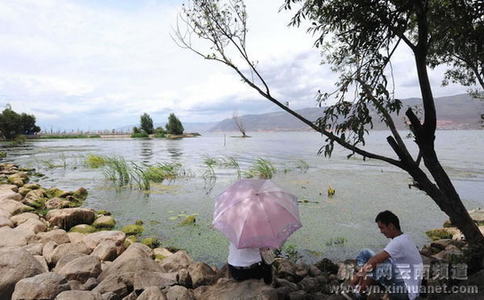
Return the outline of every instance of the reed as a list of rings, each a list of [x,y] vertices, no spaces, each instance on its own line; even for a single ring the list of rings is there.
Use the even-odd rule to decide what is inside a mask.
[[[115,156],[116,157],[106,157],[106,163],[104,173],[107,178],[115,183],[119,186],[125,186],[129,184],[131,178],[130,173],[130,169],[127,162],[123,157],[119,157]]]
[[[274,175],[276,173],[276,169],[270,161],[262,158],[258,158],[254,163],[249,169],[249,170],[244,172],[244,176],[248,178],[252,178],[256,177],[264,179],[271,179]]]
[[[90,168],[99,168],[105,166],[107,158],[103,156],[91,154],[88,154],[85,160],[85,164]]]
[[[177,177],[184,176],[186,172],[185,171],[180,163],[159,163],[153,166],[149,166],[145,172],[147,179],[153,182],[162,182],[167,179],[172,180],[176,179]]]

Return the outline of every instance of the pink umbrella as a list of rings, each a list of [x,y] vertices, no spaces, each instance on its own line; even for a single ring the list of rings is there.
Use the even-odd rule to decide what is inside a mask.
[[[220,231],[238,248],[280,248],[286,239],[295,231],[302,227],[300,220],[297,202],[297,198],[293,195],[286,192],[269,180],[247,179],[243,179],[238,181],[230,186],[221,194],[216,199],[213,221],[213,226]]]

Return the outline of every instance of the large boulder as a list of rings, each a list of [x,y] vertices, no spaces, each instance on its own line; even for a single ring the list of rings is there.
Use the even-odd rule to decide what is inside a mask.
[[[33,255],[42,255],[43,247],[43,246],[45,246],[40,243],[30,243],[26,245],[22,247],[22,248],[26,250]]]
[[[18,192],[19,188],[18,186],[11,184],[0,184],[0,191],[9,191]],[[0,172],[1,174],[1,170]]]
[[[80,257],[84,257],[88,255],[87,254],[79,253],[70,253],[65,255],[60,259],[58,260],[53,271],[55,272],[59,270],[68,263]]]
[[[22,197],[22,195],[10,189],[0,189],[0,201],[4,200],[8,200],[21,201]]]
[[[202,285],[208,285],[212,283],[216,277],[217,273],[208,265],[202,262],[196,262],[191,264],[190,264],[188,268],[188,271],[192,280],[193,289],[194,288],[195,288]]]
[[[8,217],[4,215],[0,215],[0,227],[13,227],[14,225],[14,224]]]
[[[147,288],[152,286],[156,286],[163,289],[163,288],[177,284],[176,278],[176,274],[171,273],[151,272],[136,272],[134,275],[133,285],[134,291],[139,292]]]
[[[83,242],[79,242],[74,244],[72,243],[67,243],[59,245],[55,248],[49,260],[48,261],[49,264],[55,264],[64,256],[68,254],[78,253],[83,254],[90,254],[91,252],[90,248],[88,248]]]
[[[55,197],[50,199],[46,202],[45,203],[45,207],[48,209],[55,209],[68,208],[70,204],[71,203],[67,200],[62,198]]]
[[[5,211],[12,215],[15,215],[20,213],[25,212],[33,211],[35,209],[31,207],[23,204],[17,201],[9,199],[4,199],[6,200],[0,200],[0,207]]]
[[[36,234],[40,232],[44,232],[47,230],[47,226],[40,220],[38,219],[30,218],[16,227],[15,230],[19,231],[23,231],[32,232]]]
[[[34,232],[29,230],[25,230],[14,228],[13,229],[9,227],[1,227],[0,230],[0,247],[17,246],[23,246],[27,244],[29,240],[35,236]]]
[[[85,237],[83,241],[89,248],[94,249],[103,241],[106,240],[110,240],[115,242],[117,246],[122,246],[126,237],[126,236],[123,232],[119,231],[99,231],[99,232],[88,234]]]
[[[51,225],[56,226],[63,229],[68,230],[72,227],[79,224],[92,224],[95,218],[95,211],[91,209],[83,208],[67,208],[63,209],[57,209],[51,210],[47,213],[46,217],[47,221],[49,221]]]
[[[92,225],[97,228],[103,228],[110,229],[114,227],[116,223],[115,219],[111,216],[100,216],[100,217],[96,219]]]
[[[59,294],[55,299],[56,300],[103,300],[103,298],[101,294],[96,292],[90,291],[71,290],[73,291],[65,291]]]
[[[118,250],[119,246],[117,246],[115,242],[111,240],[104,240],[94,249],[91,255],[99,257],[101,261],[111,261],[115,259],[120,251]]]
[[[216,299],[220,300],[243,299],[278,299],[277,291],[270,286],[266,285],[263,281],[253,279],[239,282],[222,278],[214,285],[210,286],[204,290],[198,298],[201,299]]]
[[[28,177],[27,173],[23,172],[18,172],[7,177],[7,179],[8,183],[21,187],[28,181]]]
[[[37,260],[27,251],[21,248],[4,248],[0,250],[0,299],[10,299],[15,287],[15,284],[21,280],[44,272],[43,268]]]
[[[47,262],[43,256],[39,255],[34,255],[34,258],[41,264],[43,269],[43,273],[48,272],[49,272],[49,268]]]
[[[192,262],[193,264],[193,259],[188,255],[186,251],[182,250],[180,250],[159,262],[163,271],[166,272],[176,272],[180,270],[180,269],[187,268]]]
[[[26,194],[24,198],[23,203],[30,206],[38,208],[43,207],[46,199],[45,191],[42,189],[38,189],[36,190],[32,190]]]
[[[196,298],[195,297],[192,290],[188,289],[185,287],[178,285],[168,288],[166,295],[167,300],[193,300]]]
[[[148,247],[142,244],[138,243],[134,243],[110,264],[102,273],[97,279],[101,281],[111,275],[117,274],[121,274],[131,272],[162,272],[161,267],[151,258],[152,254],[152,250]]]
[[[37,239],[40,243],[45,244],[50,241],[53,241],[58,244],[68,243],[71,241],[70,240],[65,230],[59,229],[49,231],[40,233],[37,234]]]
[[[20,300],[53,299],[60,293],[64,291],[69,289],[65,276],[53,273],[44,273],[37,275],[33,277],[23,279],[18,282],[15,286],[14,292],[12,296],[12,300]]]
[[[166,300],[166,296],[163,294],[158,286],[154,286],[146,288],[142,293],[141,293],[137,299],[138,300]]]
[[[82,256],[71,261],[66,264],[58,270],[56,268],[55,272],[66,276],[70,280],[77,280],[81,282],[86,282],[88,278],[93,277],[97,277],[101,272],[101,263],[98,257],[90,256]]]
[[[133,278],[135,273],[125,273],[123,274],[114,274],[107,277],[98,284],[92,291],[98,292],[104,295],[104,294],[109,293],[113,293],[120,297],[119,299],[129,294],[129,293],[133,288]]]
[[[40,220],[38,215],[34,213],[26,212],[27,213],[22,213],[11,217],[11,221],[17,226],[25,222],[30,219]]]
[[[81,233],[75,232],[69,232],[67,234],[71,243],[74,243],[83,242],[84,239],[86,235]]]

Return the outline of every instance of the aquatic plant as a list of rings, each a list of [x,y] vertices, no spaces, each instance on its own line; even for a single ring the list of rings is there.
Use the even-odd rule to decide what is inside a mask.
[[[223,157],[219,159],[219,164],[221,167],[228,168],[232,168],[237,170],[237,175],[239,179],[241,176],[241,172],[239,164],[235,159],[234,157]]]
[[[258,177],[264,179],[271,179],[276,172],[276,169],[271,162],[262,158],[258,158],[254,163],[249,169],[249,170],[244,172],[244,176],[248,178]]]
[[[146,177],[150,180],[154,182],[162,182],[167,179],[173,180],[180,176],[184,176],[185,172],[182,167],[182,164],[177,162],[171,163],[166,162],[164,163],[159,163],[155,165],[149,166],[145,172]]]
[[[130,171],[129,170],[131,181],[131,182],[135,182],[137,187],[141,190],[149,190],[151,186],[150,185],[150,179],[146,171],[140,166],[133,162],[131,162],[132,167]]]
[[[300,159],[296,161],[296,169],[299,169],[301,172],[306,173],[309,168],[309,164],[305,161],[301,159]]]
[[[335,195],[335,190],[330,184],[328,187],[327,193],[328,197],[331,197]]]
[[[131,178],[130,173],[130,169],[126,161],[123,157],[119,157],[115,156],[116,157],[106,157],[106,163],[104,173],[107,178],[120,186],[124,186],[129,184]]]
[[[327,247],[335,246],[343,246],[347,241],[347,239],[343,237],[333,237],[335,238],[331,238],[325,243]]]
[[[90,168],[99,168],[105,165],[106,163],[106,157],[100,155],[88,154],[85,160],[85,164]]]
[[[217,159],[213,157],[207,156],[205,156],[204,159],[203,164],[207,166],[207,167],[211,167],[212,168],[217,165]]]

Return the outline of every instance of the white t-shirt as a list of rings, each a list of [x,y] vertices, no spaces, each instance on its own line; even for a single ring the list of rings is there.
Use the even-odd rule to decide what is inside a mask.
[[[229,248],[228,264],[239,267],[245,267],[250,266],[261,261],[261,257],[260,253],[259,248],[247,248],[239,249],[235,247],[231,242]]]
[[[421,282],[423,269],[423,265],[421,256],[415,244],[407,234],[401,234],[390,241],[387,245],[384,250],[390,255],[390,259],[395,265],[398,270],[397,274],[400,274],[407,288],[409,299],[412,300],[416,298],[419,294],[419,290]]]

